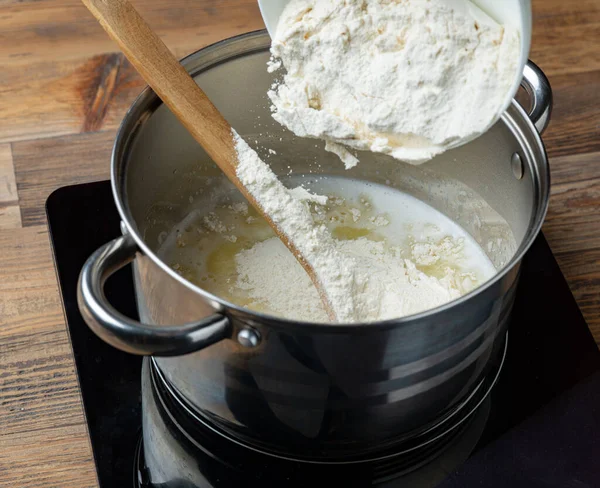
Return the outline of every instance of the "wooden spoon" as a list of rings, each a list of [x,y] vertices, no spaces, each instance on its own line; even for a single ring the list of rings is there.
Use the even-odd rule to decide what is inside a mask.
[[[231,126],[157,35],[150,28],[131,4],[126,0],[81,0],[96,18],[108,34],[120,47],[127,58],[146,81],[248,201],[265,219],[307,272],[319,292],[329,318],[335,322],[336,317],[326,293],[316,276],[315,272],[299,251],[267,214],[236,175],[238,157],[234,143]]]

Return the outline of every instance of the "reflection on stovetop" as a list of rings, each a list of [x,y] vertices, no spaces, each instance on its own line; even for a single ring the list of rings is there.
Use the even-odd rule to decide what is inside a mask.
[[[510,467],[512,449],[498,450],[509,437],[515,445],[533,447],[524,442],[518,443],[518,430],[508,431],[533,415],[553,399],[586,378],[588,383],[598,378],[593,373],[600,370],[600,353],[544,238],[540,235],[523,261],[519,288],[510,327],[510,342],[503,371],[492,393],[489,417],[474,453],[454,479],[450,478],[444,486],[472,486],[467,475],[483,477],[493,472],[497,482],[504,479],[484,463]],[[47,212],[52,244],[68,329],[73,349],[91,441],[101,488],[132,486],[135,456],[141,430],[141,358],[118,351],[97,338],[84,323],[77,308],[76,285],[80,269],[93,251],[120,234],[119,217],[114,205],[109,181],[60,188],[47,199]],[[579,437],[575,440],[561,439],[564,443],[573,442],[562,450],[565,469],[580,469],[578,473],[567,473],[585,480],[587,476],[599,475],[585,461],[600,458],[600,449],[597,444],[588,445],[584,436],[600,424],[590,391],[582,386],[569,395],[571,399],[579,389],[588,396],[588,403],[579,400],[576,416],[574,400],[563,411],[557,406],[546,407],[544,411],[558,410],[571,422],[587,420],[587,429],[572,427]],[[106,296],[116,308],[127,315],[137,318],[130,270],[126,268],[117,272],[106,284]],[[548,439],[548,430],[557,430],[550,419],[538,431]],[[555,474],[554,480],[569,479]],[[546,466],[550,473],[556,471],[553,466]],[[569,462],[573,455],[578,461]],[[553,463],[560,464],[550,455]]]
[[[153,361],[145,359],[142,371],[142,385],[144,412],[143,424],[144,434],[143,450],[138,451],[138,484],[140,488],[162,486],[218,487],[223,486],[259,485],[266,488],[302,488],[316,483],[312,480],[334,479],[342,486],[394,486],[394,481],[401,478],[404,485],[414,488],[434,488],[450,471],[463,463],[476,446],[486,425],[491,403],[489,394],[501,371],[505,354],[493,363],[491,373],[465,403],[460,412],[421,435],[367,456],[324,461],[291,458],[276,452],[265,452],[259,447],[246,444],[239,439],[232,439],[216,425],[194,412],[190,406],[171,386]]]

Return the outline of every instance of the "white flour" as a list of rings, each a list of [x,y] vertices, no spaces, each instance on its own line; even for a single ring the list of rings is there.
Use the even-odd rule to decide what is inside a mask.
[[[317,203],[321,205],[325,205],[328,199],[326,196],[316,195],[311,193],[304,188],[300,186],[287,191],[293,195],[293,197],[302,201],[309,201]]]
[[[455,223],[431,207],[409,195],[382,185],[339,177],[325,179],[295,176],[287,179],[287,190],[260,161],[256,164],[257,154],[237,139],[241,160],[239,173],[252,191],[263,191],[260,199],[278,197],[283,207],[271,199],[271,212],[284,227],[299,219],[304,222],[292,229],[309,229],[305,236],[294,231],[294,238],[305,247],[310,246],[308,256],[323,255],[327,261],[319,261],[321,271],[336,285],[334,298],[338,301],[339,322],[372,321],[404,316],[443,304],[467,292],[493,276],[495,269],[477,242]],[[328,321],[318,293],[304,270],[263,219],[230,188],[219,192],[218,201],[211,194],[194,201],[195,208],[162,239],[159,255],[178,273],[207,291],[228,301],[260,312],[305,321]],[[318,227],[326,239],[319,240],[319,233],[312,231]],[[350,281],[335,282],[349,277]]]
[[[269,90],[274,118],[299,136],[325,139],[326,149],[338,155],[348,169],[359,161],[346,147],[390,154],[396,158],[419,164],[440,153],[458,140],[468,140],[481,133],[496,116],[513,81],[519,49],[518,35],[485,18],[473,17],[465,0],[292,0],[283,12],[272,45],[273,58],[268,69],[273,72],[283,64],[287,71],[282,83]],[[478,282],[474,275],[462,274],[447,265],[437,277],[421,272],[416,266],[433,266],[461,253],[461,244],[448,240],[439,244],[423,243],[413,245],[412,260],[405,258],[399,248],[364,238],[336,241],[322,222],[315,222],[308,203],[325,205],[326,199],[298,187],[289,191],[249,145],[233,130],[238,159],[237,176],[285,236],[309,264],[339,323],[392,319],[436,307],[468,292]],[[275,313],[302,320],[323,321],[328,320],[318,293],[305,271],[281,241],[274,237],[239,253],[235,258],[238,274],[237,286],[253,300]],[[390,224],[386,216],[371,217],[371,224],[381,228]],[[353,220],[361,215],[352,213]]]
[[[467,0],[291,0],[281,17],[272,44],[273,59],[269,65],[269,71],[277,70],[282,61],[287,73],[280,84],[269,91],[274,118],[298,136],[325,139],[328,143],[326,149],[338,154],[348,169],[358,161],[340,143],[355,149],[386,153],[398,159],[418,164],[440,153],[457,140],[468,140],[480,134],[493,121],[510,89],[517,68],[520,40],[517,32],[506,29],[475,10]]]
[[[308,263],[314,272],[316,278],[327,295],[326,298],[339,323],[359,320],[357,298],[363,295],[363,285],[353,259],[339,252],[331,235],[325,225],[316,225],[304,200],[297,197],[283,185],[269,167],[262,161],[254,150],[233,130],[233,139],[238,157],[237,176],[267,214]]]
[[[296,247],[311,266],[317,278],[326,291],[327,297],[339,323],[361,322],[396,318],[433,308],[456,298],[469,291],[478,281],[473,274],[459,273],[450,266],[444,267],[442,277],[430,276],[417,269],[417,265],[429,266],[444,258],[456,258],[462,251],[462,241],[446,238],[439,243],[431,242],[412,244],[412,260],[404,257],[400,248],[388,246],[386,242],[361,238],[350,240],[335,240],[324,224],[315,223],[307,202],[325,203],[328,199],[310,193],[303,188],[287,189],[253,149],[234,131],[233,136],[239,160],[236,174],[266,212]],[[324,322],[328,319],[318,293],[306,272],[280,239],[275,237],[255,244],[252,248],[240,251],[235,258],[238,276],[236,286],[257,303],[263,305],[273,313],[300,320]],[[368,219],[377,227],[389,225],[389,221],[384,216]]]
[[[340,254],[351,257],[356,262],[356,271],[365,281],[364,293],[360,297],[360,320],[368,322],[402,317],[436,307],[459,297],[472,289],[478,281],[469,273],[459,273],[448,267],[440,279],[429,276],[416,268],[417,261],[403,258],[400,248],[389,247],[384,243],[360,238],[355,240],[335,241]],[[327,318],[317,292],[308,276],[280,240],[276,238],[271,238],[238,253],[235,258],[238,275],[236,286],[250,297],[253,306],[291,319],[314,322],[326,322]],[[449,247],[429,245],[429,252],[451,258]],[[453,247],[459,246],[455,241]]]

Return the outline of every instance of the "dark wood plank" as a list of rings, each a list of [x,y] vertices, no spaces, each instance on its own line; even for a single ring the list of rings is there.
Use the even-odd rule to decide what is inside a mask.
[[[598,97],[600,93],[600,70],[567,75],[555,76],[549,78],[554,94],[554,107],[551,122],[543,137],[550,157],[587,153],[600,151],[600,112],[598,108]],[[542,65],[542,69],[546,68]]]
[[[550,165],[552,184],[556,184],[580,181],[592,178],[600,178],[600,152],[590,152],[592,153],[577,154],[559,157],[550,157],[549,161]]]
[[[530,57],[540,63],[544,68],[549,76],[564,75],[596,70],[600,69],[600,59],[597,48],[600,37],[600,3],[596,0],[579,0],[575,2],[552,0],[532,0],[533,16],[533,31]]]
[[[551,158],[550,162],[552,183],[550,205],[543,231],[567,280],[575,298],[583,313],[598,344],[600,345],[600,153],[583,154]]]
[[[554,252],[576,251],[582,251],[599,247],[600,239],[600,178],[590,178],[592,179],[552,185],[551,202],[544,226],[544,231],[547,235],[552,248]]]

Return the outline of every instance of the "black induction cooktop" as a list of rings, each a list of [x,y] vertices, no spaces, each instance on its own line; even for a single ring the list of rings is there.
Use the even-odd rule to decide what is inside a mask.
[[[471,457],[442,483],[441,487],[600,487],[600,352],[544,238],[539,235],[523,262],[519,287],[509,331],[508,352],[503,370],[492,393],[489,417],[481,438]],[[85,261],[94,250],[120,234],[120,220],[113,201],[109,181],[62,187],[49,196],[46,206],[54,258],[94,456],[101,488],[133,487],[135,456],[141,429],[140,380],[142,358],[122,352],[98,339],[85,324],[77,307],[76,286],[79,273]],[[107,298],[122,313],[137,319],[131,272],[128,266],[111,277],[105,287]]]

